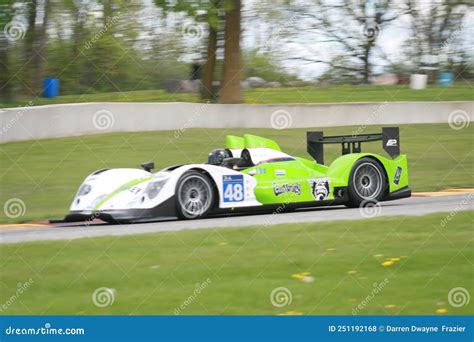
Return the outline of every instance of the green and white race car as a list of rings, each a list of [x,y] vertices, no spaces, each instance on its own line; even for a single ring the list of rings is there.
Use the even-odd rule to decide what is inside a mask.
[[[142,164],[143,169],[107,169],[97,171],[88,176],[80,187],[71,205],[66,221],[79,221],[97,217],[108,222],[134,222],[176,217],[186,219],[191,219],[229,212],[252,211],[292,210],[297,208],[336,205],[342,204],[351,207],[356,207],[371,203],[409,197],[411,193],[408,183],[407,155],[400,155],[400,140],[398,127],[382,128],[382,133],[345,136],[324,136],[322,132],[307,132],[307,150],[314,160],[291,156],[283,152],[275,141],[249,134],[239,137],[230,135],[226,137],[226,148],[216,149],[209,154],[208,162],[204,164],[175,165],[153,173],[153,163]],[[342,144],[342,154],[328,166],[324,164],[324,144]],[[389,157],[361,151],[361,143],[382,140],[384,150],[388,153]]]

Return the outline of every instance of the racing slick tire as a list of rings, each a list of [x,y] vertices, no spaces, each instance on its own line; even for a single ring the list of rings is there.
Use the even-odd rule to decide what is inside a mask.
[[[213,209],[216,196],[215,195],[214,185],[210,178],[198,171],[188,171],[182,175],[177,184],[176,189],[176,211],[179,218],[184,219],[194,219],[204,217]]]
[[[346,206],[353,207],[359,207],[365,203],[375,203],[381,200],[385,195],[388,186],[385,171],[379,162],[371,158],[361,158],[354,164],[349,177],[348,187],[349,201]]]

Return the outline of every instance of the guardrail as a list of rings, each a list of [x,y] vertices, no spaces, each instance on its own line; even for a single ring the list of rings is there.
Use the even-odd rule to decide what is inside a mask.
[[[157,131],[164,130],[176,130],[178,134],[189,128],[269,128],[280,129],[329,127],[334,126],[391,124],[442,123],[469,124],[474,118],[473,112],[474,101],[455,101],[451,102],[402,102],[354,103],[258,105],[238,104],[233,105],[194,103],[95,103],[63,104],[40,106],[29,106],[0,110],[0,143],[25,140],[119,132]]]

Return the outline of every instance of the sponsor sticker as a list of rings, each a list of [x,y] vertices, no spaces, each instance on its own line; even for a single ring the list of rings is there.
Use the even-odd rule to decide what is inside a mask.
[[[275,170],[275,176],[286,176],[286,171],[284,170]]]
[[[393,181],[394,184],[397,185],[399,184],[402,171],[402,168],[399,166],[398,166],[395,173]]]
[[[328,198],[330,191],[329,180],[327,179],[311,179],[310,182],[310,186],[312,193],[313,197],[317,200],[324,200]]]
[[[243,175],[223,175],[223,196],[224,202],[240,202],[244,200],[245,196],[244,192],[244,188]]]
[[[287,193],[293,193],[299,195],[301,194],[301,187],[299,183],[289,184],[282,184],[280,185],[275,183],[273,184],[274,194],[277,196]]]
[[[397,146],[397,140],[395,139],[389,139],[386,144],[386,146]]]

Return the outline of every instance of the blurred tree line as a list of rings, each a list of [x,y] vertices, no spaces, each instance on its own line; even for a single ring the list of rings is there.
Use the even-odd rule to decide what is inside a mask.
[[[16,96],[40,96],[42,91],[42,81],[44,77],[60,78],[62,95],[103,92],[127,91],[163,88],[167,79],[189,79],[193,62],[204,60],[201,72],[203,86],[201,92],[203,98],[209,99],[216,97],[213,81],[221,81],[221,102],[241,102],[240,81],[245,75],[247,70],[241,71],[243,58],[253,67],[253,54],[249,52],[242,58],[240,44],[240,19],[241,5],[240,0],[216,0],[202,1],[172,0],[141,1],[137,0],[30,0],[26,1],[0,0],[0,97],[7,101]],[[250,70],[253,76],[265,75],[270,78],[282,78],[276,67],[269,59],[259,56],[256,62],[263,68]],[[291,80],[296,77],[287,75]]]
[[[42,79],[46,77],[60,78],[62,94],[83,94],[99,92],[145,90],[163,88],[168,79],[189,79],[192,63],[200,65],[202,99],[218,99],[224,103],[242,103],[241,80],[251,76],[259,76],[266,80],[283,82],[297,80],[296,74],[308,74],[305,69],[318,64],[321,79],[357,80],[367,84],[375,74],[393,71],[403,73],[421,72],[425,66],[451,70],[464,79],[472,76],[472,39],[469,15],[472,20],[472,2],[462,0],[177,0],[0,0],[0,98],[9,100],[16,96],[40,96]],[[397,53],[388,53],[386,48],[397,35],[404,36],[405,40]],[[242,46],[244,35],[253,44]]]
[[[142,29],[140,14],[143,9],[139,1],[115,0],[89,1],[85,0],[32,0],[2,2],[2,25],[3,29],[0,63],[2,70],[1,96],[7,99],[14,94],[40,95],[42,77],[56,77],[61,80],[61,94],[76,94],[111,91],[121,91],[151,89],[162,86],[164,79],[171,77],[184,77],[187,71],[186,64],[179,61],[179,39],[172,39],[178,34],[171,30],[163,39],[151,39],[146,49],[140,48],[140,36]]]

